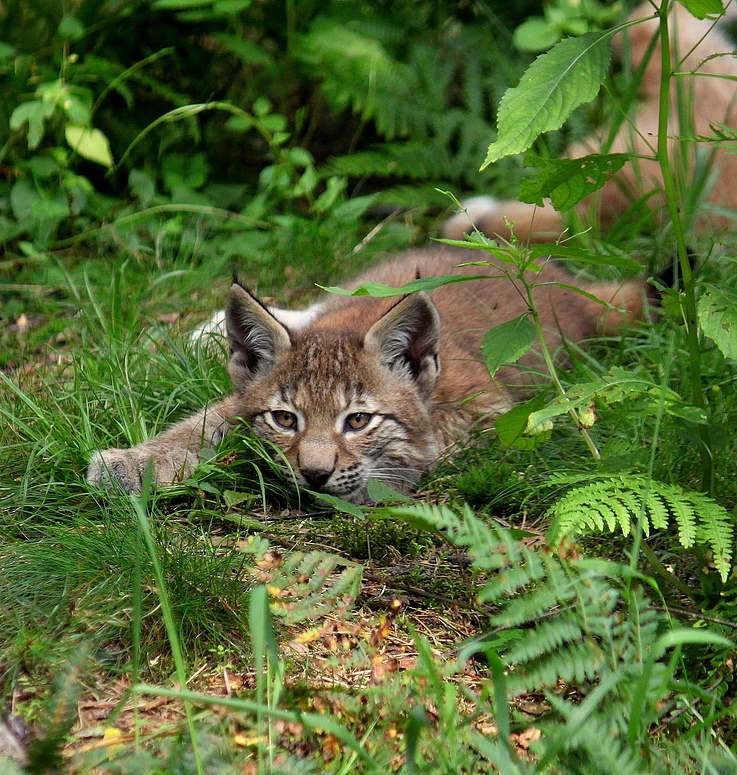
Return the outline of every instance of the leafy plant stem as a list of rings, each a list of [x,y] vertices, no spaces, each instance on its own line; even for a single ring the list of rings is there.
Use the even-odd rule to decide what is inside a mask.
[[[661,71],[657,152],[662,175],[666,200],[676,242],[679,265],[683,288],[681,299],[682,312],[687,334],[691,394],[692,404],[704,410],[708,408],[702,388],[701,355],[695,293],[695,278],[689,260],[686,242],[678,205],[678,197],[668,150],[670,103],[671,59],[670,38],[667,17],[670,5],[669,0],[663,0],[658,12],[661,49]],[[706,423],[698,427],[702,468],[701,490],[712,495],[714,487],[713,456],[710,429]]]
[[[543,358],[556,390],[562,398],[566,398],[566,392],[558,376],[553,358],[546,344],[544,333],[534,300],[532,291],[533,285],[528,282],[524,276],[524,272],[520,272],[520,279],[525,289],[528,306],[533,322]],[[582,425],[576,409],[572,406],[567,410],[579,430],[590,453],[595,461],[600,460],[601,455],[587,428]]]

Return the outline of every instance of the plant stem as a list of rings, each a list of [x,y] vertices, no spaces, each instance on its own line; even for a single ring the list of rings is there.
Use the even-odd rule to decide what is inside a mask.
[[[545,341],[544,332],[537,311],[532,292],[532,285],[528,283],[524,276],[524,269],[521,269],[519,277],[525,289],[528,308],[534,324],[538,341],[540,345],[541,353],[556,390],[562,398],[566,398],[566,392],[560,380],[552,357]],[[567,410],[581,434],[594,460],[599,462],[601,455],[587,428],[582,425],[576,409],[572,406]]]
[[[663,565],[648,544],[643,538],[640,548],[654,571],[692,601],[694,592]]]
[[[662,176],[666,201],[673,228],[683,289],[681,296],[681,309],[686,329],[689,358],[689,372],[692,404],[706,411],[707,405],[701,383],[701,351],[695,293],[695,278],[690,262],[678,202],[678,198],[671,165],[668,144],[669,136],[671,60],[670,38],[667,17],[670,3],[664,0],[659,10],[659,33],[661,48],[661,72],[658,129],[657,154]],[[698,425],[702,469],[701,491],[712,493],[714,484],[712,444],[709,425]]]

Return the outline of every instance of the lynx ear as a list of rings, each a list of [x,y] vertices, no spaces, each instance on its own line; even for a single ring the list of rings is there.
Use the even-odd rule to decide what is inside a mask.
[[[259,300],[235,282],[231,287],[225,311],[226,327],[231,354],[229,372],[235,388],[240,392],[253,378],[257,372],[271,367],[279,350],[290,348],[291,344],[288,331],[266,308]]]
[[[366,335],[363,345],[368,349],[378,350],[383,363],[391,370],[404,370],[416,383],[423,398],[429,399],[439,373],[438,348],[440,332],[440,320],[437,310],[427,294],[420,292],[405,297],[381,317],[370,329]]]

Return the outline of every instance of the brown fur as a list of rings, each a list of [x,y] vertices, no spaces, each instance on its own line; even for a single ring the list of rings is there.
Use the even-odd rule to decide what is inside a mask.
[[[712,20],[697,20],[681,4],[673,3],[670,21],[673,65],[677,72],[693,74],[672,79],[671,104],[673,108],[669,131],[672,136],[711,136],[711,124],[723,124],[737,130],[737,92],[734,81],[702,74],[716,74],[737,78],[737,59],[733,54],[734,46]],[[660,220],[667,220],[659,165],[653,159],[639,159],[628,164],[598,192],[588,197],[574,209],[583,225],[598,224],[606,228],[637,199],[654,191],[647,205],[659,213]],[[734,228],[734,215],[723,210],[737,210],[737,156],[728,149],[705,144],[689,144],[689,155],[684,164],[673,141],[671,145],[671,160],[675,170],[686,182],[692,176],[695,164],[694,145],[706,154],[713,153],[712,167],[713,183],[707,197],[711,206],[702,209],[694,226],[699,230]],[[516,201],[492,201],[486,213],[472,219],[478,229],[489,235],[511,236],[507,221],[514,224],[514,234],[524,241],[545,241],[557,239],[566,225],[564,217],[549,205],[540,207]],[[609,151],[652,156],[658,132],[658,110],[661,66],[659,45],[655,47],[642,78],[639,100],[630,123],[625,120]],[[627,30],[633,72],[644,59],[658,26],[651,4],[645,3],[633,11],[630,19],[647,19]],[[600,137],[593,136],[569,147],[566,156],[576,158],[600,151]],[[445,236],[456,239],[471,228],[469,218],[460,214],[446,223]],[[677,118],[678,94],[685,105],[693,107],[693,126],[679,128]],[[615,40],[617,50],[625,48],[620,38]]]
[[[519,284],[503,276],[500,267],[456,267],[462,263],[480,259],[477,251],[442,246],[405,253],[355,279],[348,287],[375,280],[398,287],[417,277],[457,273],[488,274],[490,278],[442,286],[430,295],[413,294],[400,300],[330,295],[321,302],[319,317],[301,330],[289,330],[239,285],[232,288],[225,317],[232,354],[229,368],[236,394],[195,415],[152,440],[129,450],[111,450],[95,453],[89,467],[88,482],[108,486],[115,481],[128,492],[138,492],[148,461],[153,459],[155,482],[165,485],[191,473],[201,447],[211,447],[242,421],[281,452],[274,459],[286,461],[285,471],[302,486],[321,490],[354,502],[365,501],[368,478],[381,478],[401,490],[410,491],[447,445],[459,438],[474,422],[487,420],[510,408],[533,371],[543,369],[538,354],[529,352],[516,367],[503,366],[491,381],[480,355],[480,342],[487,329],[525,313],[529,309]],[[619,313],[556,283],[576,283],[567,272],[549,260],[534,276],[534,295],[549,349],[559,351],[564,338],[576,342],[623,323],[625,318],[643,313],[644,284],[587,286],[587,290],[607,302],[627,305]],[[352,429],[350,422],[361,421],[371,418],[366,428]],[[294,417],[295,427],[284,427],[277,419]]]

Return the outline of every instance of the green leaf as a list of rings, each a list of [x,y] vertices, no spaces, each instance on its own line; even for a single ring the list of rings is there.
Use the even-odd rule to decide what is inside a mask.
[[[89,123],[91,118],[91,106],[88,101],[77,95],[68,93],[63,96],[61,103],[71,125],[85,125]]]
[[[107,138],[101,131],[71,124],[68,124],[65,129],[65,138],[74,151],[83,157],[107,167],[112,167],[114,163]]]
[[[483,338],[481,345],[481,350],[491,377],[493,377],[496,372],[503,364],[516,362],[521,356],[529,350],[535,341],[536,333],[534,324],[530,321],[527,313],[518,317],[500,324],[487,331]]]
[[[698,312],[699,322],[703,333],[715,342],[725,357],[732,359],[737,359],[737,295],[734,291],[718,288],[712,285],[706,285],[698,302]]]
[[[691,13],[699,19],[703,19],[708,16],[724,14],[724,8],[721,0],[680,0],[681,4]]]
[[[244,63],[253,64],[261,64],[265,65],[273,62],[273,58],[260,48],[250,41],[244,39],[239,36],[225,33],[216,33],[214,38],[233,53],[239,57]]]
[[[519,449],[532,450],[550,438],[552,432],[549,430],[534,436],[524,436],[528,418],[532,412],[542,409],[545,405],[545,395],[542,393],[530,401],[514,407],[506,413],[495,418],[494,427],[501,442],[507,446],[513,446]]]
[[[365,513],[361,506],[348,502],[338,497],[323,493],[312,492],[312,495],[317,499],[326,502],[337,511],[348,514],[361,519],[365,519]]]
[[[367,490],[369,498],[376,503],[411,502],[413,500],[406,495],[398,492],[384,482],[378,479],[370,479],[367,484]]]
[[[9,123],[11,130],[18,130],[27,120],[28,124],[28,131],[27,140],[29,149],[35,149],[39,144],[43,136],[45,120],[53,114],[55,106],[52,102],[40,100],[34,100],[18,105],[12,112]]]
[[[627,272],[633,272],[641,271],[642,267],[638,261],[629,257],[609,254],[595,254],[585,250],[571,246],[554,243],[536,243],[529,246],[531,258],[535,260],[551,256],[572,259],[583,263],[601,266],[612,266]]]
[[[574,159],[545,159],[529,153],[525,159],[525,165],[540,168],[536,175],[523,180],[520,189],[519,199],[524,202],[543,206],[545,198],[550,198],[552,204],[555,209],[562,212],[569,210],[584,198],[602,187],[629,160],[630,154],[594,154]]]
[[[10,202],[13,214],[16,219],[21,222],[31,217],[32,209],[41,199],[40,195],[33,184],[26,178],[19,178],[12,186],[10,190]]]
[[[140,199],[144,205],[148,205],[151,201],[156,193],[156,182],[154,177],[147,171],[134,169],[129,172],[128,183],[133,194]]]
[[[537,52],[545,51],[559,41],[561,36],[559,31],[551,26],[547,19],[543,17],[536,16],[529,18],[516,28],[513,34],[513,43],[516,48],[522,51]]]
[[[368,282],[361,285],[353,291],[334,286],[328,287],[318,285],[321,289],[334,294],[346,296],[367,296],[382,298],[408,294],[417,291],[430,292],[443,285],[471,280],[488,279],[487,275],[450,275],[416,279],[398,288],[375,282]]]
[[[607,73],[611,56],[611,47],[608,34],[589,33],[580,37],[562,40],[553,49],[537,58],[523,76],[518,86],[508,90],[501,101],[498,114],[498,138],[489,148],[482,169],[500,158],[527,150],[540,133],[559,128],[575,108],[595,97]]]

